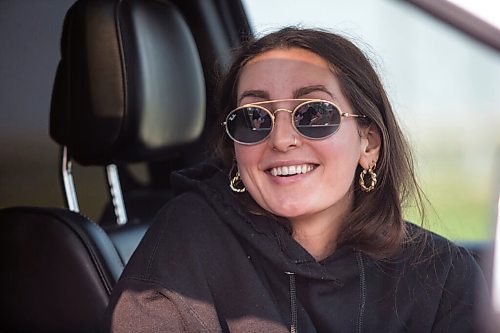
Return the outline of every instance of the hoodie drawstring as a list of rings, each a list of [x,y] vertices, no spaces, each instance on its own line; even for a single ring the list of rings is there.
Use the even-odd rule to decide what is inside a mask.
[[[291,317],[290,332],[293,333],[298,333],[297,322],[297,301],[296,290],[295,277],[294,273],[290,272],[285,272],[289,277],[290,293],[290,297]]]

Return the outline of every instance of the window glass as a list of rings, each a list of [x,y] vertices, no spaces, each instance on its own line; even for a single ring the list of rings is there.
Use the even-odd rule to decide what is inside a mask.
[[[500,164],[500,54],[480,44],[445,24],[440,22],[410,5],[396,1],[353,0],[349,1],[315,0],[306,2],[283,0],[246,0],[244,4],[254,32],[257,36],[288,25],[324,28],[347,36],[365,51],[373,61],[385,85],[398,118],[414,150],[419,180],[432,205],[429,210],[428,225],[430,229],[453,239],[463,241],[485,240],[489,238],[498,189]],[[408,209],[405,217],[415,220],[415,213]]]

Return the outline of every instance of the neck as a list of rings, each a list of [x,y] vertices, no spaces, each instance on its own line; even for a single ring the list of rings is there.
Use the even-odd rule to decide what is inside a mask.
[[[320,261],[334,253],[336,249],[338,236],[340,232],[346,213],[350,211],[352,207],[352,201],[348,197],[339,202],[335,209],[328,209],[320,213],[313,216],[299,217],[290,219],[293,230],[293,238],[307,251],[314,257],[316,261]]]
[[[335,252],[336,248],[336,242],[338,235],[339,228],[336,225],[336,223],[330,223],[329,225],[319,224],[312,224],[310,220],[303,223],[293,223],[293,238],[308,252],[314,257],[316,261],[320,261],[324,259]]]

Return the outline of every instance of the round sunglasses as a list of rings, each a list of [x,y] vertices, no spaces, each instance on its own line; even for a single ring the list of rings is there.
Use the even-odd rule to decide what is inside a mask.
[[[257,144],[267,139],[270,135],[275,125],[275,113],[279,111],[291,112],[292,124],[297,133],[308,139],[317,140],[324,139],[336,133],[340,126],[342,117],[351,117],[364,118],[367,116],[346,113],[341,111],[339,107],[332,102],[326,100],[314,99],[282,99],[252,103],[241,106],[231,111],[227,116],[224,125],[227,133],[232,140],[240,144],[247,145],[252,145]],[[261,105],[279,102],[290,102],[300,102],[293,110],[283,109],[284,108],[277,109],[272,112]]]

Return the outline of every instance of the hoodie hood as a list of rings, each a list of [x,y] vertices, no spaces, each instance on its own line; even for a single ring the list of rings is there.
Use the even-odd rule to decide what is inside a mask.
[[[338,249],[334,254],[320,262],[316,261],[300,244],[293,239],[289,222],[286,219],[259,212],[251,213],[248,207],[241,202],[247,202],[255,204],[247,193],[234,193],[230,190],[228,174],[217,163],[213,161],[201,164],[195,167],[172,173],[171,181],[176,195],[187,192],[195,192],[202,195],[234,233],[245,240],[254,250],[258,252],[275,266],[282,271],[313,279],[332,281],[338,288],[342,287],[344,281],[359,274],[359,268],[351,262],[358,260],[354,249],[347,247]]]

